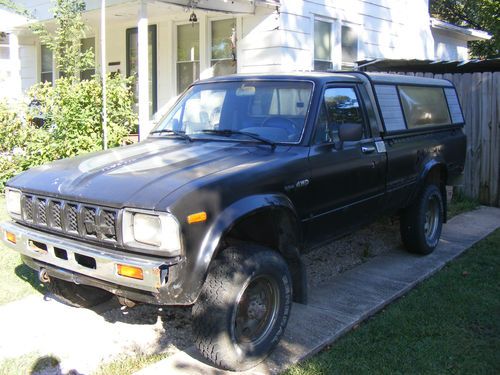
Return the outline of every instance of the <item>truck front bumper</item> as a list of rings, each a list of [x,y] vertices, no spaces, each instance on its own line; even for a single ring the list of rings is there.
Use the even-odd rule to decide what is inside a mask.
[[[77,283],[100,287],[118,295],[134,298],[144,302],[159,303],[157,295],[160,288],[166,284],[168,277],[168,264],[160,259],[108,249],[61,237],[23,226],[14,222],[5,222],[0,224],[0,237],[7,246],[21,254],[25,263],[36,270],[45,267],[49,275]],[[142,270],[143,278],[139,279],[118,275],[118,264],[137,267]]]

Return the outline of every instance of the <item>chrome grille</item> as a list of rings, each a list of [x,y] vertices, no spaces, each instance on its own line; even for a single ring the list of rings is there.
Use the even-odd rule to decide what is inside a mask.
[[[50,201],[49,205],[50,209],[51,221],[51,226],[55,229],[62,229],[62,222],[61,215],[62,203],[58,201]]]
[[[96,216],[96,209],[95,209],[91,207],[84,207],[83,210],[83,216],[84,230],[87,235],[92,236],[97,236],[96,223],[97,225]]]
[[[114,211],[104,210],[103,209],[102,214],[103,221],[105,225],[110,230],[103,232],[104,237],[110,239],[112,239],[116,237],[116,232],[115,228],[116,218],[117,213]]]
[[[22,218],[29,224],[51,230],[68,234],[68,235],[97,240],[104,242],[117,242],[117,225],[118,211],[110,208],[52,199],[48,197],[38,196],[27,194],[23,194],[22,201]]]
[[[46,200],[42,198],[37,198],[36,203],[37,201],[37,209],[38,221],[40,225],[47,225],[46,205]]]
[[[65,216],[67,228],[68,231],[77,232],[78,232],[78,206],[73,204],[67,204],[66,209],[66,214]]]
[[[25,220],[29,221],[33,221],[34,214],[33,211],[34,207],[33,202],[33,196],[26,195],[24,201],[24,214]]]

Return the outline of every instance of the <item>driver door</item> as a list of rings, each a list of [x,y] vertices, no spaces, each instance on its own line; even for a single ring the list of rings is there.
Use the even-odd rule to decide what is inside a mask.
[[[334,236],[347,232],[352,227],[368,221],[380,202],[385,188],[385,153],[377,152],[357,85],[334,85],[326,87],[317,119],[313,144],[310,149],[309,161],[311,170],[311,180],[309,188],[309,217],[307,221],[307,237],[311,244],[323,242]],[[361,124],[364,132],[358,140],[342,142],[339,135],[342,126],[351,126]]]

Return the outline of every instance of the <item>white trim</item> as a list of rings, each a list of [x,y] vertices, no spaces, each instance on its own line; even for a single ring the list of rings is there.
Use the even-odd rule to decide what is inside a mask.
[[[484,31],[468,28],[460,27],[447,22],[442,21],[435,18],[430,18],[431,28],[436,29],[445,30],[460,35],[463,39],[468,41],[489,40],[492,38],[492,35]]]

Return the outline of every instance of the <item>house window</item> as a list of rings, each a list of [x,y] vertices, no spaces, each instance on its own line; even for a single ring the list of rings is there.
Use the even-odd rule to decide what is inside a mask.
[[[52,52],[47,46],[43,45],[41,47],[41,82],[52,82],[53,80],[53,56]]]
[[[341,38],[342,60],[342,70],[351,70],[355,67],[355,63],[358,59],[358,37],[356,29],[350,26],[343,25],[341,28]]]
[[[353,26],[343,24],[339,21],[334,22],[330,22],[319,20],[314,20],[314,70],[324,71],[330,69],[334,69],[351,70],[355,67],[355,63],[358,59],[358,34],[357,29]]]
[[[211,22],[211,65],[213,68],[214,76],[226,75],[236,73],[236,19],[227,19],[225,20],[217,20]]]
[[[148,29],[148,50],[149,54],[148,58],[149,64],[149,111],[150,117],[156,112],[157,108],[157,29],[156,25],[150,25]],[[133,89],[136,106],[136,110],[137,108],[139,91],[138,93],[138,28],[131,28],[126,30],[126,69],[127,77],[134,76],[135,78],[132,89]]]
[[[82,53],[86,53],[87,51],[91,51],[95,52],[95,39],[96,38],[92,37],[91,38],[87,38],[81,39],[81,51]],[[92,64],[92,68],[87,69],[80,72],[80,79],[83,80],[90,80],[95,74],[95,68],[94,64]]]
[[[0,33],[0,59],[10,59],[10,53],[9,38],[9,34],[1,32]]]
[[[192,24],[178,25],[177,28],[177,92],[180,93],[186,89],[190,84],[199,78],[200,72],[199,48],[200,44],[199,37],[199,23]]]
[[[318,70],[323,71],[333,68],[332,57],[332,23],[318,20],[314,20],[314,70]]]

